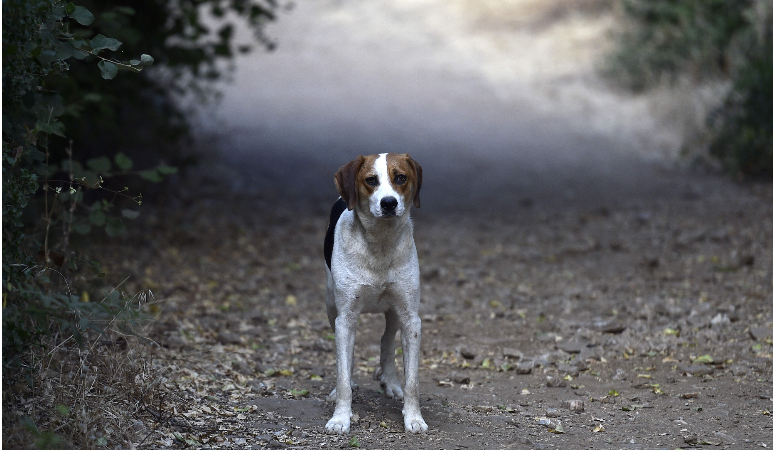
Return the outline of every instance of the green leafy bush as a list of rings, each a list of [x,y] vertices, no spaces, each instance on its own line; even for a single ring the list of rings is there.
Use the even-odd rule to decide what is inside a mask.
[[[73,291],[74,275],[86,268],[97,269],[94,278],[99,278],[99,264],[81,260],[69,247],[71,233],[89,234],[92,225],[102,225],[109,236],[123,232],[123,223],[118,215],[110,212],[115,202],[102,200],[91,204],[88,219],[78,214],[86,208],[84,193],[88,191],[105,190],[102,178],[112,176],[110,162],[99,159],[89,160],[86,168],[73,159],[72,142],[65,150],[68,157],[61,162],[52,160],[51,137],[65,137],[65,126],[60,119],[70,107],[57,92],[49,89],[43,79],[63,76],[68,69],[70,59],[96,58],[104,79],[112,79],[119,68],[138,73],[153,60],[146,54],[135,60],[124,62],[104,55],[121,47],[121,42],[99,35],[90,39],[71,29],[71,24],[88,25],[95,19],[87,9],[70,3],[33,0],[10,0],[3,3],[3,135],[2,145],[3,189],[3,344],[5,373],[4,381],[12,380],[21,364],[19,358],[53,329],[82,343],[84,333],[91,329],[104,334],[104,324],[131,325],[140,315],[115,291],[95,303],[83,302]],[[130,168],[132,163],[125,156],[116,160],[119,167]],[[139,204],[140,198],[113,191]],[[130,212],[123,217],[132,217],[135,212]]]
[[[630,24],[620,36],[618,49],[607,60],[606,73],[623,85],[635,91],[643,91],[664,82],[671,83],[684,76],[696,82],[718,79],[731,79],[733,86],[724,104],[709,117],[709,130],[711,135],[710,154],[718,158],[730,171],[748,176],[772,177],[772,2],[756,0],[624,0],[621,5]]]

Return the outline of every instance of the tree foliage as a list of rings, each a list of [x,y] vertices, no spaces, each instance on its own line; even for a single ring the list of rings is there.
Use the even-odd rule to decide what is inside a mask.
[[[127,222],[138,218],[142,195],[130,193],[175,173],[188,157],[184,152],[190,142],[187,118],[175,98],[190,92],[205,97],[211,94],[210,83],[221,76],[224,62],[251,48],[237,46],[234,40],[235,21],[242,21],[256,33],[261,48],[273,46],[262,34],[263,23],[273,19],[277,5],[271,0],[192,0],[169,2],[160,0],[84,1],[77,5],[57,0],[7,0],[3,2],[3,127],[2,154],[3,186],[3,338],[4,365],[13,375],[26,351],[42,342],[41,337],[54,330],[81,343],[89,330],[102,334],[107,324],[124,328],[126,333],[140,316],[130,306],[151,293],[125,294],[119,286],[108,284],[97,257],[86,257],[75,248],[99,232],[111,238],[125,233]]]
[[[772,177],[772,2],[758,0],[624,0],[621,4],[632,25],[620,36],[618,49],[610,56],[607,73],[634,91],[642,91],[663,82],[674,82],[681,77],[687,76],[698,82],[716,79],[732,79],[732,87],[726,102],[708,118],[711,137],[710,153],[720,159],[730,171],[749,176]]]

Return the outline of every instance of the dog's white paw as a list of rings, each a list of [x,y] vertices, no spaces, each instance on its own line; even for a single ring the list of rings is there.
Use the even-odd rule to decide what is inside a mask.
[[[407,414],[404,418],[405,428],[406,432],[415,433],[425,433],[428,429],[427,425],[423,419],[420,414],[412,415],[414,414]]]
[[[328,422],[326,425],[326,432],[329,434],[340,434],[340,435],[349,433],[350,427],[350,418],[346,415],[337,415],[335,414]]]
[[[397,380],[388,381],[382,380],[380,383],[384,391],[386,397],[396,399],[403,399],[404,395],[401,386],[400,382]]]

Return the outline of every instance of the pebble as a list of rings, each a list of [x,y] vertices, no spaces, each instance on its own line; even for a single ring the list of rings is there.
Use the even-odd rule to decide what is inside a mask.
[[[558,365],[558,370],[563,373],[567,373],[573,376],[578,376],[578,375],[580,371],[578,367],[574,365],[566,364],[562,364]]]
[[[546,409],[545,415],[550,418],[556,418],[561,416],[560,410],[552,408],[547,408],[549,409]]]
[[[547,376],[546,379],[547,379],[546,384],[547,387],[562,387],[566,386],[565,380],[564,379],[555,377]]]
[[[714,371],[713,367],[708,365],[691,365],[689,366],[684,366],[680,367],[680,370],[685,373],[689,374],[693,376],[700,376],[709,375],[713,373]]]
[[[618,334],[623,332],[627,326],[622,322],[616,319],[609,320],[594,321],[591,328],[597,331],[604,333]]]
[[[466,384],[466,385],[470,383],[470,377],[467,375],[462,374],[458,373],[453,373],[451,379],[457,383],[462,384]]]
[[[473,359],[477,356],[477,352],[472,349],[467,347],[464,347],[460,349],[460,353],[463,358],[468,359]]]
[[[729,317],[725,314],[719,313],[711,319],[711,325],[716,325],[729,324],[731,321]]]
[[[554,418],[553,418],[544,417],[539,419],[538,424],[541,425],[548,427],[546,428],[554,429],[558,429],[558,428],[562,429],[562,425],[560,421]]]
[[[566,400],[562,402],[561,407],[569,410],[575,412],[584,412],[584,402],[581,400],[575,399],[573,400]]]
[[[512,348],[505,348],[505,346],[502,350],[503,356],[507,358],[511,358],[515,359],[519,361],[524,357],[523,353],[520,350]]]
[[[772,329],[768,327],[753,327],[749,329],[749,334],[753,340],[763,340],[767,338],[772,336]]]
[[[244,375],[251,375],[252,371],[250,367],[246,362],[242,361],[233,361],[232,364],[232,369],[235,371],[240,373]]]
[[[587,347],[587,344],[582,342],[562,341],[556,344],[556,348],[564,351],[568,353],[575,354],[580,353],[583,349]]]
[[[516,366],[515,370],[517,374],[530,374],[532,371],[533,367],[533,363],[531,362],[522,362],[524,363],[520,363]]]
[[[240,336],[234,333],[227,331],[220,331],[217,335],[217,341],[222,344],[226,345],[231,344],[237,345],[242,343]]]

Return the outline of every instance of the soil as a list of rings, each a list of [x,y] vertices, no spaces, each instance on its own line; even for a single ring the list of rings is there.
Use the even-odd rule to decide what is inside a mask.
[[[361,316],[356,343],[357,383],[352,408],[357,417],[348,436],[327,436],[323,427],[334,408],[324,400],[336,382],[334,345],[324,309],[325,279],[322,244],[327,219],[325,209],[299,199],[281,206],[266,198],[227,194],[198,196],[195,204],[157,210],[122,244],[109,250],[128,256],[119,272],[135,274],[123,288],[128,292],[151,287],[157,301],[148,307],[159,315],[150,336],[161,346],[148,349],[164,376],[167,395],[157,408],[168,415],[164,422],[146,416],[144,430],[154,430],[140,448],[199,446],[203,448],[346,448],[357,443],[366,448],[686,448],[707,444],[739,448],[767,447],[772,440],[772,185],[739,186],[713,177],[703,179],[716,190],[677,191],[674,196],[613,202],[605,206],[553,207],[515,199],[511,209],[475,215],[450,210],[415,216],[415,236],[421,263],[423,333],[421,375],[422,411],[430,429],[426,436],[404,434],[400,401],[383,398],[378,381],[373,381],[384,319],[376,314]],[[571,412],[564,401],[581,400],[584,411]],[[541,424],[546,416],[561,423]]]
[[[216,122],[231,135],[227,151],[184,179],[165,205],[146,212],[127,238],[107,248],[125,258],[111,273],[133,275],[122,288],[130,294],[150,287],[156,300],[145,307],[157,315],[148,355],[164,375],[155,413],[146,415],[133,442],[143,448],[195,446],[201,448],[588,448],[667,449],[701,447],[766,448],[773,442],[772,325],[772,184],[737,184],[728,179],[678,167],[675,160],[687,117],[675,112],[701,108],[676,95],[670,108],[655,108],[661,100],[615,92],[596,76],[595,62],[616,17],[599,12],[607,2],[540,1],[424,2],[386,3],[333,1],[303,3],[277,23],[278,53],[240,62]],[[410,152],[424,168],[421,209],[412,211],[422,276],[421,406],[430,431],[424,435],[404,434],[400,402],[384,398],[374,379],[384,318],[364,315],[358,326],[353,425],[348,436],[328,436],[323,429],[335,406],[324,400],[336,382],[334,346],[324,307],[325,281],[322,245],[330,206],[337,197],[331,180],[336,169],[358,155],[390,150]],[[582,401],[583,410],[570,411],[568,401]]]

